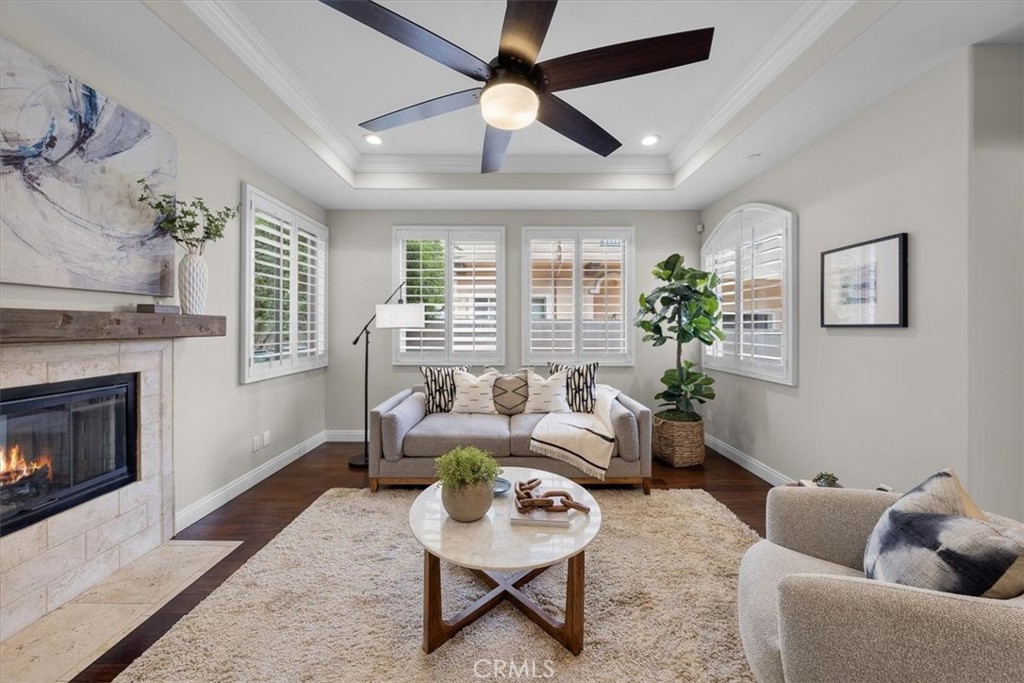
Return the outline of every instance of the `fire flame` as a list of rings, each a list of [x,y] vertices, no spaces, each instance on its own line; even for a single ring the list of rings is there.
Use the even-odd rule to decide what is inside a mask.
[[[51,455],[41,455],[31,461],[26,459],[19,445],[14,444],[8,452],[0,448],[0,485],[4,486],[14,484],[32,475],[36,472],[46,468],[46,480],[52,482],[54,473]]]

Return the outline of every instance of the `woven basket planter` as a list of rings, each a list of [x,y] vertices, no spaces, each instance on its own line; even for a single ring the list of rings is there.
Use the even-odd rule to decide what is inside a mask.
[[[704,434],[703,421],[691,422],[680,422],[665,420],[655,415],[653,419],[652,440],[652,449],[654,456],[674,467],[684,467],[702,464],[705,458]]]

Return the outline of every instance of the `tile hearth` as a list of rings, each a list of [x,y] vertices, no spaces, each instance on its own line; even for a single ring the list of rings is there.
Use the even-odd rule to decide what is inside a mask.
[[[73,678],[93,661],[241,544],[241,541],[170,541],[156,548],[77,598],[32,624],[0,645],[0,679],[7,683],[62,683]]]

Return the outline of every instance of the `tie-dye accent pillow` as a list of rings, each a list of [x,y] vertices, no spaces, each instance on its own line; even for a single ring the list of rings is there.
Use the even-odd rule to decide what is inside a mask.
[[[868,578],[939,591],[992,598],[1012,598],[1024,593],[1024,524],[1000,525],[992,522],[969,497],[952,470],[944,470],[937,473],[893,503],[883,514],[869,537],[865,550],[864,569]]]

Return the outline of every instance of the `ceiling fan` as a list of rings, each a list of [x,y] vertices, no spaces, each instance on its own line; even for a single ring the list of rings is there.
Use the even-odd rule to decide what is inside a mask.
[[[585,115],[552,93],[650,73],[701,61],[709,58],[714,28],[704,28],[601,47],[536,63],[558,0],[507,0],[498,54],[489,64],[450,42],[371,0],[321,0],[324,4],[454,70],[485,85],[431,99],[361,123],[361,127],[378,132],[479,104],[486,128],[481,169],[483,174],[499,171],[513,132],[537,121],[605,158],[622,144]]]

